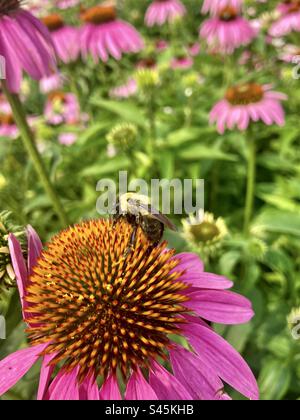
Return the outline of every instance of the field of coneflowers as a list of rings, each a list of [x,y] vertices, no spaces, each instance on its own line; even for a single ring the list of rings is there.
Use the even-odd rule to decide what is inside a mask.
[[[0,0],[0,400],[298,400],[300,396],[300,0],[247,0]],[[170,187],[167,197],[170,211],[158,204],[161,214],[156,213],[148,198],[139,189],[120,195],[119,180],[125,173],[131,186],[139,180],[149,187],[155,179]],[[187,187],[194,204],[203,184],[204,179],[204,206],[194,211],[174,211],[184,200],[182,189]],[[103,215],[99,204],[110,202],[110,194],[103,200],[104,186],[116,186],[114,206]]]

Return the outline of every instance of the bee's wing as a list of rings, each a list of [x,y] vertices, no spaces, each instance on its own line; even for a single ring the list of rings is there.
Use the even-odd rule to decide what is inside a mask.
[[[128,200],[128,202],[138,208],[147,211],[151,217],[159,221],[171,230],[176,231],[177,231],[177,229],[176,225],[171,222],[168,218],[156,209],[154,208],[149,204],[145,204],[138,202],[135,200]]]

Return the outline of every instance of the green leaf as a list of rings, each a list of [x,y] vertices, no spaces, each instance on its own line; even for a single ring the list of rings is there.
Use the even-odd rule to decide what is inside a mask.
[[[291,367],[286,364],[281,360],[273,359],[268,359],[263,361],[263,365],[261,373],[258,381],[260,389],[261,395],[261,400],[279,400],[283,398],[287,392],[292,378],[292,374]]]
[[[205,160],[221,160],[233,162],[237,161],[237,157],[231,154],[226,153],[212,147],[208,147],[200,144],[194,144],[193,146],[187,147],[183,150],[178,153],[179,157],[185,160],[193,161],[201,159]]]
[[[93,177],[98,176],[96,177],[108,175],[119,171],[128,169],[130,165],[130,160],[125,157],[119,156],[117,157],[112,159],[104,162],[102,161],[95,164],[84,169],[81,173],[82,176],[85,177],[89,176]]]
[[[300,236],[300,214],[291,212],[284,212],[273,209],[267,209],[261,213],[255,221],[253,228],[259,232],[263,231],[275,233],[280,233],[289,234],[293,235]]]
[[[143,114],[138,107],[130,103],[119,102],[110,100],[96,99],[92,99],[91,101],[94,105],[104,109],[110,112],[119,116],[125,121],[137,124],[138,126],[143,127],[145,126],[145,119]]]

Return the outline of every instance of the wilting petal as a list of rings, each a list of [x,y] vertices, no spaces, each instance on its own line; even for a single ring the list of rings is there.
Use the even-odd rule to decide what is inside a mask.
[[[119,388],[117,378],[113,375],[112,375],[107,378],[102,387],[100,391],[100,400],[122,400],[122,399]]]
[[[183,348],[178,346],[170,351],[170,355],[173,371],[175,376],[181,384],[185,387],[195,400],[213,400],[217,399],[218,392],[223,389],[223,385],[217,374],[204,363],[202,361],[198,356]]]
[[[192,397],[182,383],[177,380],[175,376],[170,373],[159,364],[155,361],[152,366],[152,370],[150,372],[149,382],[151,386],[155,392],[159,400],[192,400]]]
[[[46,349],[49,344],[42,344],[40,345],[20,350],[12,354],[0,362],[0,396],[7,392],[11,388],[26,374],[33,365],[39,358],[41,353]]]
[[[252,306],[249,300],[238,294],[229,291],[209,290],[194,291],[188,295],[190,299],[186,304],[186,306],[194,311],[201,317],[212,322],[224,324],[235,324],[246,323],[253,317],[254,313],[252,309]]]
[[[49,400],[60,400],[58,401],[67,400],[79,400],[79,385],[77,377],[78,373],[78,368],[74,368],[71,372],[60,371],[49,387]]]
[[[199,357],[203,363],[210,367],[226,382],[241,393],[250,399],[257,400],[259,397],[259,393],[257,383],[253,374],[244,360],[234,348],[221,337],[210,329],[197,323],[188,323],[183,326],[184,332],[190,343],[197,352]]]
[[[157,396],[152,388],[146,380],[140,371],[140,370],[135,371],[137,372],[133,372],[128,382],[125,397],[126,400],[158,400]]]

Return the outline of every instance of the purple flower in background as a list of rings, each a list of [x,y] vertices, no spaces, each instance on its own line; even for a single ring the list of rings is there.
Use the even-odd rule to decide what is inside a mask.
[[[281,13],[281,15],[277,21],[272,24],[269,33],[272,37],[280,37],[285,36],[293,32],[300,32],[300,1],[295,1],[284,4],[280,5],[279,10]]]
[[[184,70],[189,69],[193,66],[194,62],[193,58],[188,56],[182,55],[184,56],[180,56],[174,57],[171,61],[171,68],[175,70],[178,69]]]
[[[109,95],[113,98],[117,98],[121,99],[126,98],[133,96],[137,93],[138,89],[137,83],[135,79],[131,78],[125,84],[115,87],[111,89]]]
[[[80,106],[77,97],[72,93],[67,93],[60,91],[54,91],[49,94],[45,105],[44,114],[45,118],[48,123],[52,125],[69,124],[78,124],[81,120]]]
[[[49,75],[55,71],[56,65],[54,49],[50,34],[45,26],[29,12],[21,8],[19,0],[0,0],[0,55],[4,57],[6,65],[6,78],[8,89],[14,93],[19,93],[23,70],[29,74],[33,79],[38,80]]]
[[[200,37],[207,40],[208,46],[222,53],[228,54],[232,54],[234,50],[242,46],[248,45],[257,35],[258,30],[254,28],[249,21],[242,17],[236,9],[228,7],[219,12],[219,14],[208,19],[203,23],[200,29]]]
[[[117,60],[121,59],[123,53],[136,53],[143,49],[144,45],[143,41],[140,35],[134,27],[125,21],[118,19],[116,10],[114,6],[99,5],[82,11],[81,18],[84,23],[81,34],[81,49],[83,57],[87,58],[89,52],[96,62],[100,59],[106,63],[110,55]]]
[[[278,124],[276,125],[283,126],[285,122],[285,117],[283,108],[280,102],[287,99],[286,95],[282,93],[272,91],[272,86],[268,85],[260,85],[256,83],[245,83],[247,84],[237,85],[232,87],[227,90],[225,97],[214,106],[210,114],[210,122],[213,123],[217,122],[217,126],[219,133],[223,134],[226,128],[232,129],[236,126],[239,130],[243,131],[247,129],[251,121],[256,122],[260,120],[267,125]]]
[[[80,33],[78,28],[65,24],[61,16],[57,14],[52,14],[46,16],[41,19],[50,32],[57,54],[59,58],[62,62],[67,63],[72,62],[77,60],[80,54]]]
[[[243,4],[243,0],[204,0],[202,8],[202,13],[204,14],[209,13],[213,15],[217,15],[220,12],[225,8],[230,7],[235,9],[239,11],[241,11],[241,9]]]
[[[249,322],[253,315],[251,304],[247,299],[228,290],[233,284],[224,277],[204,272],[202,263],[196,255],[187,253],[175,255],[174,250],[169,250],[165,242],[153,248],[140,230],[137,234],[136,245],[131,253],[124,259],[124,255],[132,235],[132,227],[124,221],[117,222],[113,229],[111,220],[100,219],[82,223],[66,229],[53,238],[43,251],[41,242],[32,228],[28,228],[28,264],[24,261],[20,244],[12,234],[9,238],[9,246],[22,304],[24,320],[27,324],[30,346],[12,354],[0,362],[0,396],[12,388],[28,371],[38,359],[42,359],[39,388],[37,398],[48,400],[111,400],[124,398],[128,400],[155,400],[160,399],[189,400],[193,399],[210,400],[230,399],[223,389],[223,381],[250,399],[258,399],[258,388],[253,374],[241,356],[205,322],[209,321],[229,325]],[[173,341],[174,336],[189,343],[189,350]],[[96,379],[100,376],[103,384],[99,391]],[[170,367],[169,371],[161,364],[161,360]],[[121,394],[121,383],[125,393]]]
[[[145,17],[145,22],[147,26],[151,27],[155,25],[161,26],[167,22],[171,22],[176,18],[184,16],[186,13],[186,9],[184,5],[178,0],[154,0],[147,9]]]

